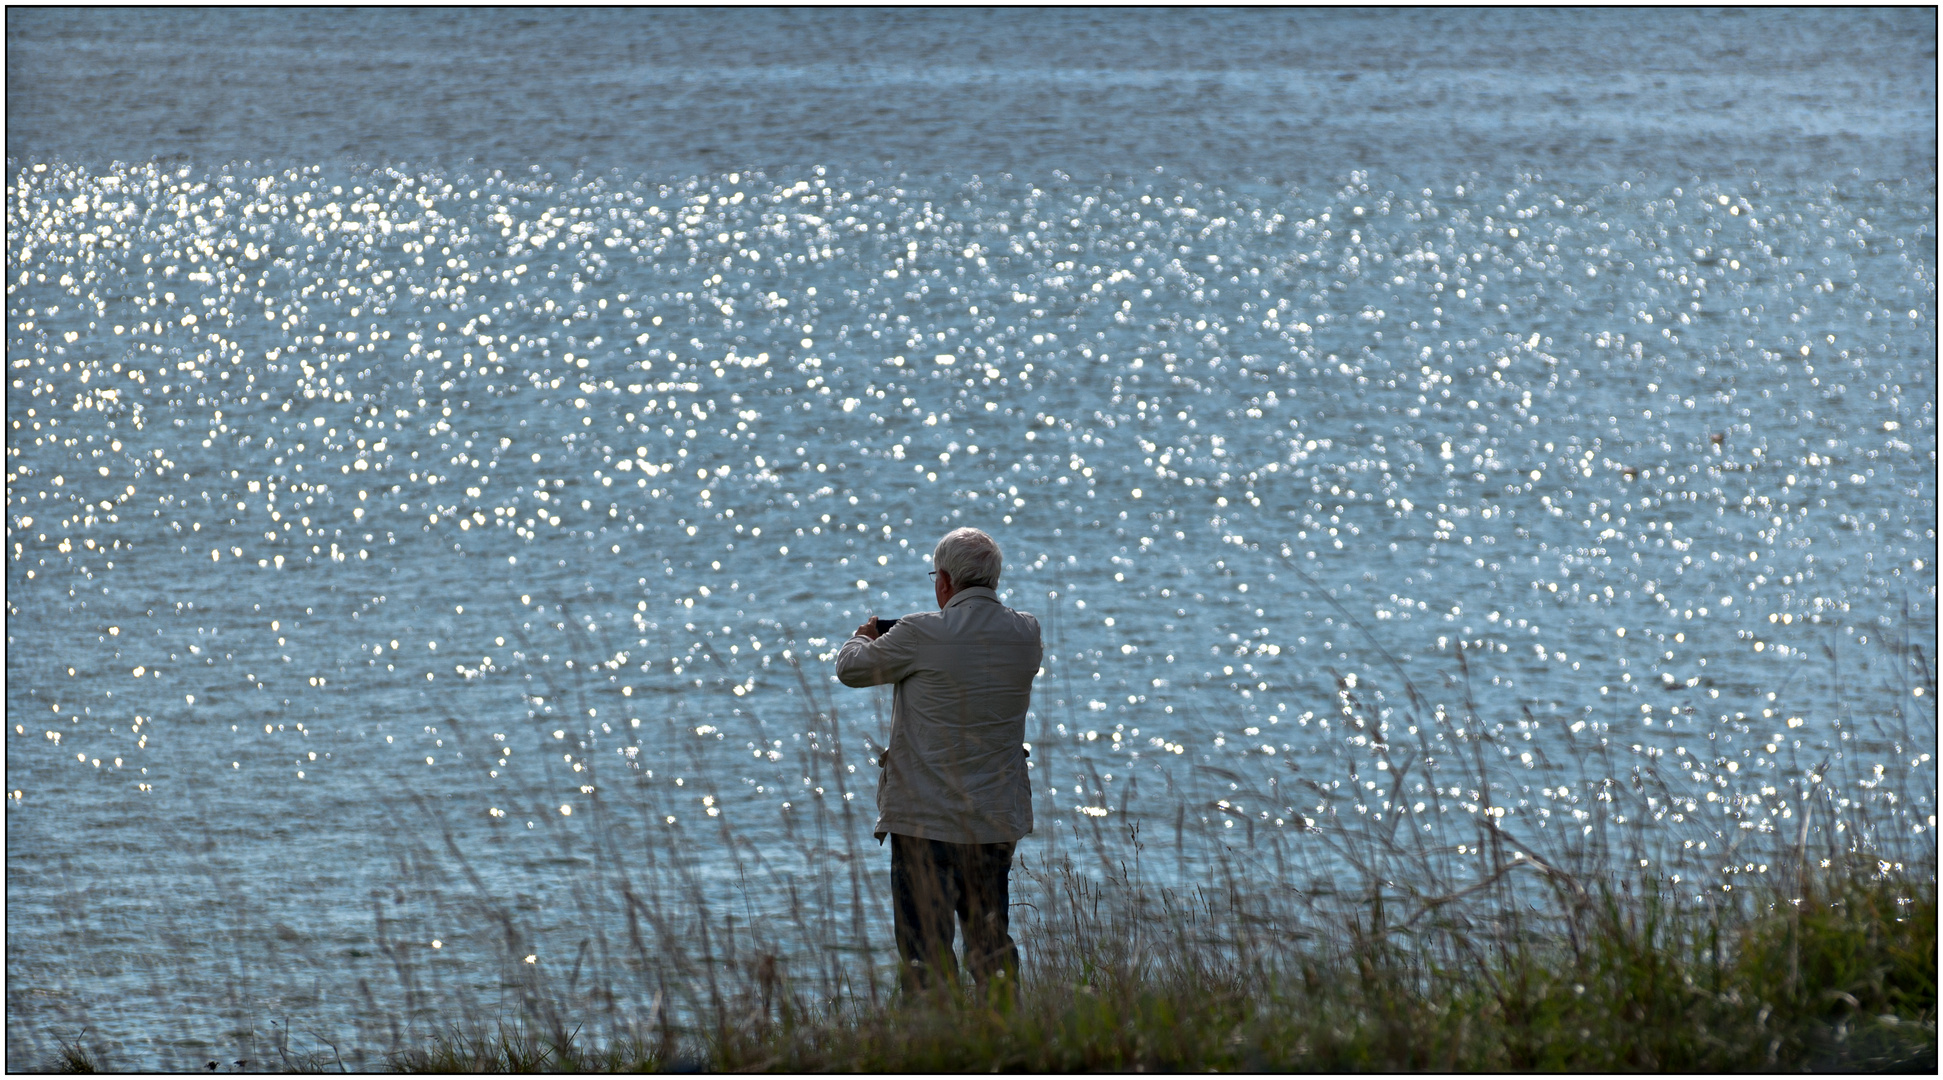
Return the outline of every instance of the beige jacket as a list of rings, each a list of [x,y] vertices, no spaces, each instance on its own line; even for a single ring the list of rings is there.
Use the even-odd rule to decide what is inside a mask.
[[[1031,793],[1023,744],[1032,684],[1043,658],[1039,624],[1033,616],[1004,606],[991,588],[971,587],[958,591],[942,611],[917,613],[900,618],[893,630],[873,641],[859,635],[844,643],[836,662],[837,677],[849,687],[895,684],[891,729],[878,791],[879,818],[875,831],[959,843],[1012,843],[1032,831]]]

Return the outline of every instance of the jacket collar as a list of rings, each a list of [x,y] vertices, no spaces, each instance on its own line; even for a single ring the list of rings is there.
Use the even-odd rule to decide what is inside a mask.
[[[946,610],[975,599],[980,599],[998,602],[998,598],[994,589],[990,587],[974,586],[955,591],[951,599],[945,606]]]

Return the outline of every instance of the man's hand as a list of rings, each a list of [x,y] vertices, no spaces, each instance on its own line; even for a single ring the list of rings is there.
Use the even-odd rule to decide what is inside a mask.
[[[860,625],[855,632],[855,636],[861,636],[869,640],[876,640],[880,635],[877,616],[872,616],[870,620]]]

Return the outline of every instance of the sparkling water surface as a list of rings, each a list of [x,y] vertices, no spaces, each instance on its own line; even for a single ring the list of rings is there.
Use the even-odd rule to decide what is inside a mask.
[[[1038,858],[1094,828],[1202,820],[1216,842],[1172,853],[1188,881],[1219,851],[1349,814],[1441,822],[1492,806],[1531,835],[1577,831],[1603,780],[1645,766],[1683,784],[1657,807],[1687,874],[1767,873],[1733,854],[1749,834],[1793,834],[1813,782],[1901,833],[1934,829],[1935,174],[1829,166],[1591,169],[1356,171],[1270,181],[1242,160],[1081,170],[819,164],[682,170],[411,165],[399,153],[286,164],[36,154],[9,139],[8,223],[8,960],[10,1053],[40,1045],[23,1027],[85,1023],[130,1062],[191,1065],[292,1022],[382,1049],[385,1013],[430,1022],[454,999],[494,1001],[504,936],[477,896],[522,913],[533,966],[579,973],[592,937],[625,937],[621,911],[590,929],[580,880],[597,864],[678,850],[679,873],[759,928],[834,856],[880,878],[888,861],[817,830],[869,824],[889,694],[836,687],[829,662],[856,622],[929,607],[928,553],[945,530],[977,524],[1006,550],[1001,596],[1045,625],[1047,656],[1030,720]],[[1391,739],[1449,753],[1483,730],[1502,764],[1493,790],[1378,788]]]

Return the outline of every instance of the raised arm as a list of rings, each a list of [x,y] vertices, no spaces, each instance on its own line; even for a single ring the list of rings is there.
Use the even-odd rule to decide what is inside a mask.
[[[917,657],[919,635],[914,628],[901,625],[873,640],[860,633],[851,637],[842,647],[836,662],[836,675],[845,686],[864,687],[896,683],[907,677],[914,668]]]

